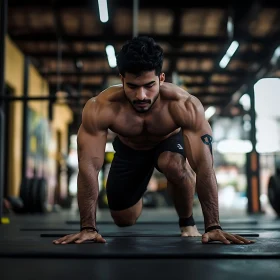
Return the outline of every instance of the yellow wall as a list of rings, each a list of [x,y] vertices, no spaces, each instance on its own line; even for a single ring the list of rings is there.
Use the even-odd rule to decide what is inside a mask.
[[[55,158],[60,162],[62,169],[62,170],[66,170],[66,165],[65,156],[67,155],[68,151],[68,125],[72,120],[72,113],[68,106],[64,105],[63,105],[58,104],[54,105],[54,118],[52,124],[52,130],[53,132],[60,131],[61,135],[61,151],[60,158]],[[68,188],[67,181],[66,172],[62,172],[58,182],[60,187],[60,197],[63,198],[67,196],[67,186]],[[56,133],[53,133],[54,141],[57,142],[57,137]]]
[[[18,196],[19,194],[21,178],[22,134],[22,112],[23,108],[21,102],[12,102],[10,106],[11,113],[9,121],[12,132],[9,138],[10,149],[9,154],[10,158],[9,167],[9,188],[8,193],[9,195]],[[24,57],[21,52],[8,36],[6,37],[5,56],[5,81],[14,91],[14,96],[21,96],[23,93],[23,77]],[[55,143],[56,130],[60,130],[62,134],[62,139],[61,143],[63,151],[67,152],[67,142],[68,125],[72,120],[72,113],[67,105],[54,105],[54,117],[51,124],[52,134],[54,138],[53,140]],[[49,90],[47,82],[41,77],[39,73],[32,64],[29,69],[29,96],[45,96],[49,94]],[[29,102],[28,106],[42,116],[47,118],[48,110],[48,101],[38,102],[32,101],[34,102]]]
[[[32,65],[30,65],[29,74],[29,96],[48,96],[49,94],[49,89],[47,81],[43,80],[36,68]],[[27,103],[29,107],[40,114],[42,116],[47,118],[48,116],[48,101],[43,101],[41,102],[35,101]]]
[[[20,102],[13,102],[10,106],[11,117],[9,120],[9,124],[12,129],[12,133],[9,136],[9,141],[10,145],[9,154],[10,159],[8,167],[9,177],[9,186],[8,195],[18,195],[19,188],[21,179],[21,157],[22,145],[21,147],[22,139],[22,106]],[[23,73],[24,59],[23,55],[19,52],[17,48],[7,36],[5,43],[5,81],[9,86],[13,88],[15,97],[22,95],[23,89]]]

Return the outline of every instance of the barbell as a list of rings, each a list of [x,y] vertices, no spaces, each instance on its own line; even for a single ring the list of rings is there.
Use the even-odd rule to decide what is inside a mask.
[[[279,217],[280,217],[280,176],[276,174],[271,176],[270,176],[268,184],[268,195],[269,201],[271,205]]]

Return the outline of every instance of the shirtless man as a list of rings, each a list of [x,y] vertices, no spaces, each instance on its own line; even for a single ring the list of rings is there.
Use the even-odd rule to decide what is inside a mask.
[[[204,109],[199,100],[181,88],[173,84],[165,82],[165,76],[162,72],[163,50],[152,38],[144,37],[137,37],[125,44],[116,58],[122,84],[110,87],[88,101],[83,110],[82,123],[78,132],[78,154],[79,164],[78,187],[78,203],[80,211],[81,229],[79,233],[66,236],[54,241],[54,244],[81,243],[91,240],[98,242],[106,242],[96,228],[96,213],[98,194],[98,174],[103,164],[108,130],[115,132],[117,136],[114,140],[113,145],[116,152],[108,176],[106,190],[111,215],[116,225],[121,226],[130,226],[135,224],[142,211],[142,197],[155,167],[166,176],[168,183],[168,189],[173,199],[179,222],[181,236],[201,236],[197,229],[192,215],[193,199],[196,188],[203,212],[205,232],[202,236],[202,243],[207,243],[211,241],[219,241],[225,244],[235,243],[240,244],[248,244],[253,242],[237,235],[233,235],[223,231],[220,225],[219,218],[217,183],[213,168],[212,141],[211,127],[205,118]]]

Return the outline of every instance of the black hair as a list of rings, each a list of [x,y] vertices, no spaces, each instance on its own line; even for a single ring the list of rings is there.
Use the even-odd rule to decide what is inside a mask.
[[[159,76],[162,70],[163,58],[163,50],[160,45],[155,42],[153,38],[146,36],[138,36],[126,42],[122,47],[120,51],[117,56],[117,64],[119,72],[122,76],[125,76],[125,73],[130,73],[138,75],[145,71],[150,71],[155,70],[155,75]]]

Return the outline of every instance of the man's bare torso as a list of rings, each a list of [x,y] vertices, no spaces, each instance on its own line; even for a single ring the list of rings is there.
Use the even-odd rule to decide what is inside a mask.
[[[109,121],[109,129],[119,136],[120,140],[125,144],[134,149],[143,150],[152,148],[160,142],[174,134],[179,132],[180,128],[176,116],[178,108],[184,108],[184,105],[190,96],[187,92],[175,85],[168,83],[164,83],[160,88],[160,96],[147,113],[139,113],[133,109],[131,104],[128,101],[125,96],[122,85],[112,86],[101,93],[97,98],[100,102],[100,106],[107,106],[106,110]]]

